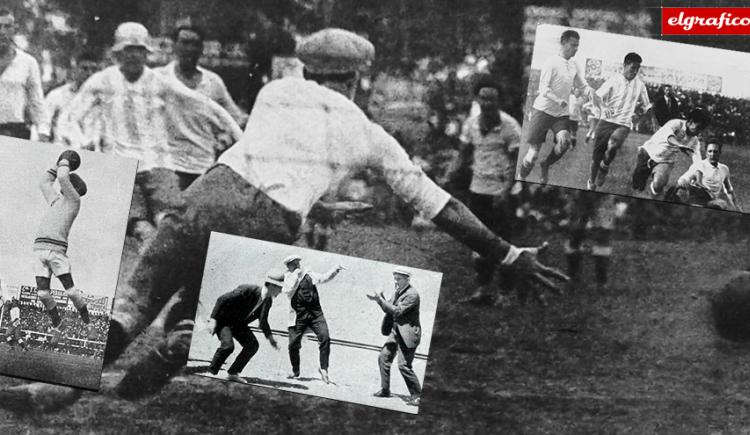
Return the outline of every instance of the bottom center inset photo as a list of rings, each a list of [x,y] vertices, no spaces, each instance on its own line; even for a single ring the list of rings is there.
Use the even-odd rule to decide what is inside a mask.
[[[221,380],[272,388],[416,414],[419,406],[442,277],[442,273],[212,232],[209,243],[189,359],[191,372]]]

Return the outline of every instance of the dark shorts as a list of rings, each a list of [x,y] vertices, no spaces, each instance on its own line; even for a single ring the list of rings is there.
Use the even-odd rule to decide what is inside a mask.
[[[592,156],[594,161],[599,161],[604,158],[610,138],[622,144],[625,140],[630,132],[630,128],[603,120],[601,120],[598,125],[595,131],[593,152]]]
[[[570,127],[569,116],[554,117],[542,111],[532,108],[532,112],[528,124],[526,131],[526,142],[533,145],[537,145],[543,143],[546,139],[547,131],[551,129],[555,135],[562,130],[568,131]]]
[[[638,150],[636,165],[633,171],[632,178],[632,188],[640,192],[644,190],[651,175],[653,170],[657,163],[653,161],[647,151],[640,147]]]
[[[569,127],[568,129],[573,137],[575,137],[575,136],[578,131],[579,127],[579,122],[581,121],[569,119]]]

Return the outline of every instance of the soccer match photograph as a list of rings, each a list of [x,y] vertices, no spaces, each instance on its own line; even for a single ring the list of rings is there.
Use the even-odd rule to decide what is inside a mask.
[[[743,91],[750,67],[750,10],[704,0],[712,9],[682,7],[676,14],[664,5],[693,2],[576,0],[387,0],[380,2],[341,0],[4,0],[0,6],[0,94],[1,174],[0,269],[3,291],[0,355],[12,375],[0,376],[0,433],[78,434],[348,433],[357,434],[750,434],[750,228],[746,149],[750,103]],[[705,26],[730,12],[749,25]],[[84,389],[70,385],[90,365],[96,367]],[[716,34],[730,28],[746,35]]]
[[[442,274],[423,270],[213,232],[210,238],[188,366],[192,372],[205,367],[199,374],[220,379],[417,414],[428,357]]]
[[[750,200],[748,172],[750,154],[746,149],[748,134],[745,108],[750,98],[750,55],[741,52],[554,25],[541,25],[537,28],[531,66],[517,176],[522,180],[624,195],[670,201],[731,211],[743,211],[743,203]]]
[[[0,211],[0,283],[2,302],[0,306],[0,373],[90,389],[98,389],[124,240],[137,161],[85,151],[76,151],[49,144],[40,144],[3,136],[0,140],[0,160],[13,161],[0,175],[0,197],[3,205]]]

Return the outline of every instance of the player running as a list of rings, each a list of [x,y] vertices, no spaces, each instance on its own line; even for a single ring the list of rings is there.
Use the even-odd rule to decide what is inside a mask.
[[[645,190],[649,177],[654,176],[650,185],[649,192],[652,198],[657,198],[663,193],[668,182],[678,152],[682,152],[691,157],[694,163],[700,162],[700,141],[698,135],[711,123],[711,116],[703,108],[695,108],[688,115],[686,120],[674,119],[667,122],[648,140],[638,149],[637,160],[632,176],[632,183],[633,189],[639,192]]]
[[[526,131],[526,142],[530,145],[527,153],[520,164],[518,178],[525,180],[534,167],[540,149],[546,138],[548,129],[555,133],[555,145],[544,161],[540,162],[541,176],[541,183],[547,183],[549,167],[560,159],[568,149],[571,143],[569,113],[569,99],[573,88],[583,89],[585,95],[593,99],[598,108],[601,104],[599,97],[587,83],[583,77],[573,57],[578,49],[580,37],[576,31],[567,30],[561,34],[561,49],[558,55],[548,60],[542,68],[539,86],[539,93],[534,102],[532,110]]]
[[[708,143],[706,150],[706,158],[694,164],[678,179],[677,186],[669,191],[666,199],[680,199],[685,198],[689,203],[728,210],[742,211],[734,192],[733,186],[730,180],[730,171],[727,165],[719,162],[722,151],[722,143]],[[722,195],[726,195],[726,201],[722,199]]]
[[[590,177],[587,182],[587,190],[595,190],[604,184],[608,172],[617,152],[626,139],[632,127],[632,119],[638,101],[643,105],[644,111],[651,114],[652,124],[655,132],[658,128],[645,84],[637,77],[642,61],[641,56],[636,53],[632,52],[625,55],[622,74],[615,74],[603,83],[596,93],[602,100],[602,115],[597,121],[594,127],[594,145],[590,170]]]
[[[33,247],[35,258],[34,267],[38,296],[52,322],[52,346],[59,340],[63,327],[57,303],[50,290],[50,278],[52,273],[59,279],[65,290],[66,295],[72,300],[84,323],[90,327],[90,319],[86,300],[82,292],[75,287],[68,258],[66,254],[68,246],[68,234],[80,210],[81,198],[88,191],[85,182],[76,174],[70,173],[80,165],[80,157],[75,151],[69,150],[61,154],[54,169],[46,171],[40,186],[43,195],[49,207],[43,215]],[[59,193],[53,186],[56,179],[60,187]]]

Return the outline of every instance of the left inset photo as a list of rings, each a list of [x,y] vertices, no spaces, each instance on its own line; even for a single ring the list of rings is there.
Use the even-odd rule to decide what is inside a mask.
[[[0,177],[0,283],[2,302],[0,306],[0,373],[8,375],[96,390],[100,384],[104,352],[118,277],[137,165],[137,161],[106,154],[81,151],[0,136],[0,161],[5,162]]]

